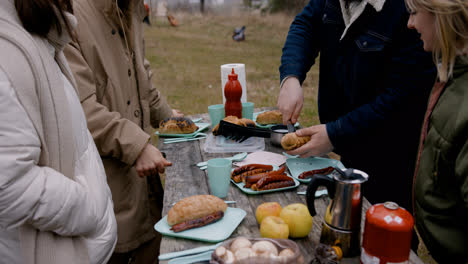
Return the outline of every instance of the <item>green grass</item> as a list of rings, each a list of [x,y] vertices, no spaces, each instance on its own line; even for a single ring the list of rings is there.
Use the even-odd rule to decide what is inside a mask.
[[[171,27],[165,19],[153,20],[152,27],[146,27],[145,35],[146,41],[146,56],[150,61],[154,74],[153,81],[156,86],[167,99],[172,107],[180,110],[187,115],[207,112],[208,105],[222,103],[220,65],[228,63],[244,63],[246,67],[246,74],[248,94],[248,100],[255,103],[255,107],[276,106],[279,92],[279,73],[278,68],[280,64],[281,52],[291,22],[294,17],[280,14],[263,16],[257,15],[222,16],[208,15],[203,16],[180,13],[174,15],[181,25],[177,27]],[[319,123],[316,104],[318,71],[315,65],[303,86],[304,90],[305,100],[303,111],[299,120],[301,124],[307,126]],[[246,25],[246,41],[236,42],[231,39],[233,28]]]

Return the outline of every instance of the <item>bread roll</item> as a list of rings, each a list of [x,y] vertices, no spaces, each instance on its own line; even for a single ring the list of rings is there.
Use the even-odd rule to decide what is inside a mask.
[[[300,137],[295,134],[297,133],[289,133],[285,135],[284,135],[281,141],[281,145],[283,148],[283,149],[288,151],[296,149],[307,143],[311,138],[310,136]]]
[[[182,117],[172,117],[164,120],[160,122],[160,125],[159,132],[163,134],[187,134],[194,133],[198,128],[192,120],[188,118]]]
[[[196,195],[194,196],[186,197],[175,204],[168,212],[167,221],[170,226],[184,222],[190,220],[196,219],[216,212],[221,211],[226,212],[227,206],[225,202],[219,198],[212,195]]]
[[[261,113],[257,116],[256,121],[258,123],[263,125],[272,124],[282,124],[282,113],[278,110],[272,110],[274,111],[269,111]]]
[[[228,116],[223,119],[223,121],[224,121],[235,124],[240,126],[249,127],[256,127],[255,123],[253,120],[244,118],[240,119],[235,116]],[[212,132],[214,136],[218,135],[219,124],[217,124],[213,129]]]

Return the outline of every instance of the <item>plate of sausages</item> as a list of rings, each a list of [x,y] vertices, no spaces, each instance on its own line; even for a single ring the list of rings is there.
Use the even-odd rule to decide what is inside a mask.
[[[300,183],[299,181],[288,175],[285,171],[286,167],[284,166],[280,168],[272,165],[258,164],[249,164],[233,169],[231,173],[231,182],[239,188],[242,192],[249,194],[259,194],[280,191],[296,188]]]
[[[345,169],[344,165],[340,161],[332,159],[317,157],[312,157],[308,158],[289,158],[286,160],[286,164],[293,178],[303,183],[307,183],[310,182],[312,176],[316,174],[330,175],[336,170],[334,168]]]

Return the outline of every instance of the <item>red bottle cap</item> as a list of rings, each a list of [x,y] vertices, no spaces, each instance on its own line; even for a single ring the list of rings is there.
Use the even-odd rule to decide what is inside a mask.
[[[228,80],[236,80],[238,79],[238,75],[234,72],[234,68],[232,68],[232,73],[228,75]]]

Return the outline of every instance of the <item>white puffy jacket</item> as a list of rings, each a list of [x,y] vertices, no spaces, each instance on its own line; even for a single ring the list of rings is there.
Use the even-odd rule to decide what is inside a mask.
[[[67,78],[63,77],[67,100],[64,104],[68,104],[72,114],[72,122],[75,138],[75,181],[71,180],[58,172],[48,167],[37,166],[41,151],[41,144],[31,121],[19,101],[11,84],[4,73],[0,68],[0,263],[17,264],[24,263],[21,254],[18,227],[25,223],[29,224],[40,230],[51,231],[62,236],[81,236],[85,238],[91,263],[106,263],[110,257],[117,241],[117,230],[110,190],[107,184],[105,172],[98,152],[86,125],[86,120],[77,95]],[[51,57],[54,53],[53,47],[50,46]]]

